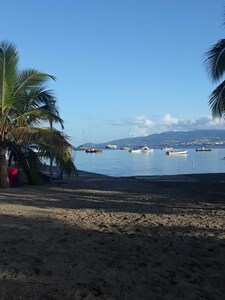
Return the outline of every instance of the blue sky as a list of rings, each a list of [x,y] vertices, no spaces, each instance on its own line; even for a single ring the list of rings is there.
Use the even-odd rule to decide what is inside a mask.
[[[204,54],[212,45],[225,36],[224,16],[225,2],[221,0],[68,0],[19,0],[10,0],[2,3],[0,17],[1,39],[13,42],[17,47],[21,57],[20,65],[22,69],[31,67],[56,76],[57,80],[49,86],[55,91],[61,116],[65,122],[65,132],[71,137],[71,141],[75,146],[85,142],[100,143],[122,138],[146,135],[171,130],[186,130],[216,128],[225,128],[225,124],[211,119],[211,112],[208,105],[209,93],[217,86],[210,80],[203,64],[205,58]]]

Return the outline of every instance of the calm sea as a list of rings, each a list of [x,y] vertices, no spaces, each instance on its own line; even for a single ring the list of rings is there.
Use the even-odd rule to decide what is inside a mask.
[[[216,148],[209,152],[198,152],[193,149],[188,149],[188,155],[172,156],[166,155],[164,150],[156,149],[151,153],[131,153],[125,150],[105,150],[101,153],[90,154],[83,151],[75,151],[75,161],[76,167],[80,170],[118,177],[121,176],[134,176],[169,175],[203,173],[225,173],[225,148]]]

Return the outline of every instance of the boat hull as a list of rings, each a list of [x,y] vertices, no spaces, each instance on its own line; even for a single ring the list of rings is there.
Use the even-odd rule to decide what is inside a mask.
[[[208,152],[213,151],[209,148],[205,148],[207,149],[196,149],[197,152]]]
[[[143,153],[147,153],[152,152],[155,150],[146,146],[145,146],[141,148],[141,150]]]
[[[86,153],[102,153],[102,150],[100,149],[91,149],[93,148],[85,150]]]
[[[142,153],[149,153],[154,152],[154,149],[150,149],[146,150],[141,150]]]
[[[134,153],[141,153],[143,151],[140,149],[130,149],[129,152]]]
[[[125,150],[129,151],[131,149],[128,147],[121,147],[120,150]]]
[[[164,154],[169,155],[185,155],[189,152],[186,150],[182,151],[166,151],[166,153]]]
[[[116,145],[109,144],[104,147],[107,149],[117,149],[117,145]]]

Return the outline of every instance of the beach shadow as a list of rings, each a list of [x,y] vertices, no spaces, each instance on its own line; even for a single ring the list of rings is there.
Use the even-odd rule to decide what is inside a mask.
[[[26,216],[9,214],[0,216],[0,252],[1,256],[0,267],[0,298],[9,300],[14,299],[169,299],[222,299],[224,294],[225,278],[225,266],[224,255],[225,245],[224,240],[220,239],[221,231],[205,228],[178,226],[146,223],[133,218],[132,222],[128,219],[120,223],[100,222],[97,215],[93,217],[92,225],[86,222],[90,222],[90,217],[83,216],[84,220],[78,219],[71,221],[65,210],[65,218],[52,217],[49,213],[45,215]],[[145,219],[144,214],[137,217]]]
[[[45,185],[40,187],[28,187],[1,190],[0,199],[6,204],[13,204],[43,208],[47,208],[84,209],[102,209],[106,211],[119,212],[158,214],[172,214],[184,212],[186,214],[202,214],[203,211],[219,211],[224,208],[225,196],[225,184],[222,182],[186,182],[137,180],[132,178],[122,179],[100,178],[102,179],[92,179],[78,180],[68,184]]]
[[[212,182],[154,181],[134,179],[101,179],[81,179],[74,182],[36,187],[29,187],[1,190],[0,197],[1,212],[0,217],[0,299],[87,299],[223,299],[225,284],[225,269],[224,252],[225,248],[223,223],[225,191],[224,183],[219,181]]]

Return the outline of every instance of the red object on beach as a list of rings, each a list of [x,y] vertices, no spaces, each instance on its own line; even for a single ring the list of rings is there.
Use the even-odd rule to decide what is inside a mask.
[[[18,168],[14,168],[8,167],[7,171],[10,185],[10,187],[13,187],[15,185],[16,175],[18,174],[19,170]]]

